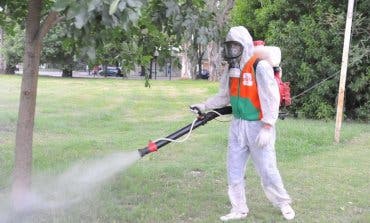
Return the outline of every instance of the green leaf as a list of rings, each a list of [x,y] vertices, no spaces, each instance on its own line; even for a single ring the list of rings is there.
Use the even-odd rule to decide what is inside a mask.
[[[102,24],[106,26],[111,26],[111,25],[113,21],[111,16],[105,11],[103,11],[102,14]]]
[[[88,16],[86,11],[84,10],[80,11],[75,17],[75,24],[76,28],[80,29],[86,24],[88,20]]]
[[[79,7],[75,5],[71,5],[68,9],[68,10],[66,15],[68,19],[71,19],[75,17],[79,14],[80,10],[80,8]]]
[[[126,2],[125,1],[121,1],[118,6],[118,9],[122,12],[126,7]]]
[[[142,29],[141,34],[146,35],[148,34],[148,29],[146,28],[144,29]]]
[[[129,7],[133,7],[134,8],[139,6],[137,5],[141,3],[140,2],[133,0],[127,0],[127,4]]]
[[[112,15],[117,11],[118,3],[121,1],[119,0],[114,0],[111,4],[109,10],[109,14]]]
[[[88,47],[87,52],[86,52],[90,60],[94,61],[96,58],[96,52],[94,47]]]
[[[128,10],[128,16],[129,20],[134,22],[138,20],[139,18],[139,13],[136,12],[132,10]]]
[[[65,10],[71,3],[71,1],[69,0],[57,0],[52,7],[52,10],[59,12]]]
[[[101,5],[101,1],[99,0],[91,0],[88,4],[88,10],[89,12],[94,10],[95,9],[100,5]]]
[[[180,10],[179,7],[176,2],[172,1],[167,1],[169,2],[165,2],[166,8],[167,8],[166,12],[166,16],[167,18],[174,15],[178,14]]]

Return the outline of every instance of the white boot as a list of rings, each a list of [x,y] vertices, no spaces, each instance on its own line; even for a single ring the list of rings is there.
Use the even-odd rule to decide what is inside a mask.
[[[220,217],[220,220],[225,222],[227,221],[234,220],[238,220],[245,219],[247,217],[247,213],[240,213],[236,212],[232,212],[228,214]]]
[[[295,213],[291,206],[289,205],[286,205],[282,206],[280,210],[281,210],[283,216],[286,220],[290,220],[294,219],[295,215]]]
[[[249,211],[246,203],[245,190],[244,184],[242,181],[242,183],[231,185],[229,185],[228,189],[228,193],[231,205],[232,205],[232,209],[231,209],[230,213],[248,213]]]

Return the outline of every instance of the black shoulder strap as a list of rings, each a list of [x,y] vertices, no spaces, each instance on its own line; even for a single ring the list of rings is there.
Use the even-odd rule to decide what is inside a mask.
[[[257,58],[254,63],[253,66],[253,68],[256,75],[256,68],[261,59],[259,58]]]
[[[255,62],[253,64],[254,73],[256,82],[257,84],[257,75],[256,70],[258,63],[262,60],[260,58],[256,58]]]

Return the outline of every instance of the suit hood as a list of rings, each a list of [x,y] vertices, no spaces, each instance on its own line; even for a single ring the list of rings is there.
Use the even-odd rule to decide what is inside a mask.
[[[242,44],[243,48],[243,52],[241,56],[240,65],[242,69],[246,63],[252,56],[254,52],[254,49],[253,40],[248,30],[243,26],[238,26],[236,27],[232,27],[229,31],[226,37],[226,41],[236,41]]]

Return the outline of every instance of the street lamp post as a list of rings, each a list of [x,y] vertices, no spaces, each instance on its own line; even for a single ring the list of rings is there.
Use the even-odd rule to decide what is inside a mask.
[[[159,55],[159,53],[157,49],[156,49],[153,56],[154,56],[154,61],[155,59],[154,63],[155,61],[155,80],[157,76],[157,59]]]

